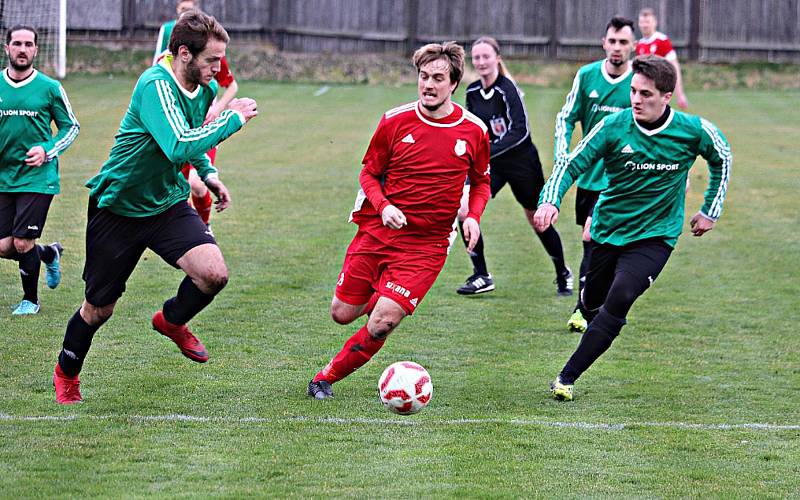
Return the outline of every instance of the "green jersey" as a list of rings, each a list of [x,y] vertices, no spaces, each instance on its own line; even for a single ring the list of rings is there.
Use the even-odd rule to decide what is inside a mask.
[[[28,78],[20,82],[14,82],[5,69],[0,80],[0,192],[22,192],[48,194],[57,194],[61,191],[57,156],[69,147],[78,135],[80,126],[73,112],[66,94],[60,83],[35,70]],[[34,146],[41,146],[46,153],[45,163],[36,167],[26,165],[27,152]],[[58,132],[54,137],[51,126],[54,121]]]
[[[559,207],[562,197],[578,176],[602,160],[609,185],[600,195],[595,207],[590,231],[593,241],[620,246],[647,238],[661,238],[673,248],[681,232],[683,223],[686,177],[698,154],[707,161],[710,174],[709,184],[700,213],[712,220],[717,220],[721,214],[732,166],[732,157],[729,144],[716,126],[699,117],[670,110],[667,121],[657,129],[647,130],[634,121],[631,108],[602,119],[576,147],[569,157],[559,162],[544,187],[538,204],[549,203]]]
[[[87,182],[91,196],[97,200],[99,208],[107,208],[115,214],[130,217],[143,217],[160,213],[177,203],[186,201],[189,194],[189,185],[180,171],[185,162],[194,165],[202,180],[218,174],[205,153],[240,129],[246,121],[239,111],[224,110],[215,121],[203,126],[203,121],[216,93],[211,87],[199,85],[192,93],[180,86],[171,68],[172,56],[166,56],[159,64],[148,69],[140,77],[134,89],[129,107],[121,123],[108,159],[101,168],[100,172]]]
[[[630,62],[624,74],[613,77],[606,72],[605,59],[581,67],[575,76],[572,87],[561,110],[556,117],[554,151],[554,165],[569,154],[569,147],[576,122],[580,122],[584,136],[604,117],[630,107],[630,87],[632,72]],[[602,160],[598,162],[580,176],[577,182],[579,188],[594,191],[601,191],[607,187],[607,181],[603,175]]]
[[[152,64],[155,65],[160,57],[168,50],[169,41],[174,27],[177,21],[175,20],[171,20],[162,25],[159,31],[158,38]]]

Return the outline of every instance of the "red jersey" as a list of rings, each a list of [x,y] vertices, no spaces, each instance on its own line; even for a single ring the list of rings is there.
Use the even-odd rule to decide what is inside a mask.
[[[469,216],[479,221],[490,195],[489,157],[490,145],[486,126],[480,119],[457,104],[451,114],[441,119],[429,118],[420,111],[418,101],[391,109],[384,114],[372,138],[363,160],[363,168],[359,179],[361,185],[351,218],[360,228],[382,241],[397,247],[419,249],[422,243],[446,253],[459,207],[465,180],[470,180]],[[397,231],[382,225],[381,211],[390,203],[401,210],[406,217],[407,225]]]
[[[647,38],[643,38],[638,41],[636,47],[636,56],[650,54],[660,56],[672,61],[677,60],[677,55],[668,36],[663,33],[656,31],[653,35]]]
[[[220,86],[225,88],[229,87],[234,80],[233,74],[230,70],[227,62],[226,57],[222,57],[220,64],[220,70],[214,77]]]

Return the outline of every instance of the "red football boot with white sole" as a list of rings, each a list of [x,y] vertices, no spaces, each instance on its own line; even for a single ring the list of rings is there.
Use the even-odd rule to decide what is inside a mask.
[[[200,363],[206,362],[209,358],[207,350],[200,340],[195,337],[189,329],[187,325],[176,325],[169,322],[164,318],[163,311],[159,310],[152,316],[152,325],[155,330],[171,339],[179,348],[182,354],[193,361]]]

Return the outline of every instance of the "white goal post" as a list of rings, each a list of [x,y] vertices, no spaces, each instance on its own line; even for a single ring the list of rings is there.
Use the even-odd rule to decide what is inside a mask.
[[[6,30],[12,26],[20,24],[32,26],[37,29],[39,36],[38,40],[39,52],[37,59],[33,63],[46,74],[63,79],[66,75],[66,42],[67,20],[67,0],[0,0],[0,29],[2,33],[4,44]],[[6,60],[2,66],[7,65]]]

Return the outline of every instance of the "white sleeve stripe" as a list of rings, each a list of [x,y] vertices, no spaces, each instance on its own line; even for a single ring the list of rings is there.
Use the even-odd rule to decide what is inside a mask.
[[[557,115],[556,120],[555,138],[557,150],[557,156],[567,156],[569,144],[566,141],[566,118],[572,113],[580,85],[580,72],[574,78],[572,89],[567,96],[565,104]]]
[[[194,129],[189,128],[188,124],[175,107],[174,100],[170,86],[165,81],[157,80],[156,85],[159,95],[160,100],[168,122],[179,142],[193,142],[204,138],[214,133],[220,128],[225,126],[232,118],[237,116],[236,112],[228,109],[223,111],[218,119],[206,126]],[[164,95],[168,93],[169,99]]]
[[[720,183],[707,215],[713,219],[717,219],[721,214],[724,201],[727,192],[727,188],[732,164],[732,158],[729,146],[722,140],[714,126],[708,121],[701,119],[701,124],[704,131],[711,139],[717,153],[722,160],[722,170]]]
[[[59,91],[67,112],[72,124],[68,133],[58,141],[54,145],[50,150],[46,152],[46,157],[49,161],[70,146],[77,136],[80,128],[79,122],[75,116],[70,103],[64,90],[63,86],[59,85]]]
[[[171,88],[162,81],[157,80],[155,83],[162,109],[169,124],[176,138],[180,139],[184,129],[177,124],[172,114],[171,106],[174,99],[171,93]]]
[[[546,194],[545,202],[554,203],[558,197],[559,187],[569,164],[585,147],[586,145],[602,128],[605,120],[601,120],[580,142],[572,153],[567,158],[563,158],[556,162],[551,178],[555,180],[548,190]]]

